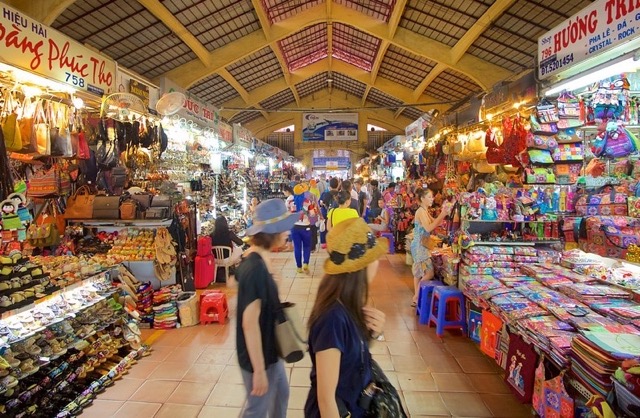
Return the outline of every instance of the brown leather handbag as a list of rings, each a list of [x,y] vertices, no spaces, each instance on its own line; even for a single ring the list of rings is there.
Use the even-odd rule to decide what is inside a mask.
[[[91,219],[93,216],[93,208],[95,195],[92,195],[88,186],[79,187],[74,194],[69,197],[64,215],[65,218],[70,219]]]

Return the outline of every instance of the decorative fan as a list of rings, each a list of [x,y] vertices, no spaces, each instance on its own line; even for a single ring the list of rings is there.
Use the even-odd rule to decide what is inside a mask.
[[[134,111],[143,114],[147,113],[146,108],[142,100],[138,97],[129,93],[115,93],[105,97],[102,103],[100,113],[101,117],[109,117],[113,118],[124,119],[129,116],[131,111]]]
[[[172,92],[165,94],[160,98],[156,104],[156,109],[158,113],[164,116],[168,116],[172,115],[176,113],[183,107],[186,100],[186,96],[180,92]]]

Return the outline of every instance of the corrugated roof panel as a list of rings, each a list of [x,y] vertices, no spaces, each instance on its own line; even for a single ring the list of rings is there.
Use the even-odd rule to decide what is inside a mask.
[[[406,107],[402,113],[402,115],[414,121],[421,117],[425,112],[418,109],[414,107]]]
[[[387,109],[395,111],[403,104],[403,102],[375,88],[371,88],[367,97],[367,102],[370,102],[378,106],[381,106]]]
[[[250,0],[218,0],[214,2],[207,1],[179,0],[163,0],[163,3],[174,15],[207,49],[211,51],[258,30],[262,30]]]
[[[271,23],[273,23],[281,21],[305,10],[325,2],[321,0],[261,0],[262,5]]]
[[[339,59],[363,69],[367,71],[371,70],[373,62],[380,46],[380,39],[374,37],[351,26],[340,23],[333,23],[333,57]]]
[[[279,62],[276,56],[269,47],[266,47],[238,61],[227,67],[228,70],[241,85],[245,89],[249,91],[268,83],[284,76]]]
[[[223,104],[236,97],[239,97],[239,92],[218,74],[213,75],[201,80],[190,88],[188,91],[208,103],[211,103],[221,108]]]
[[[462,74],[452,70],[445,70],[427,87],[425,94],[433,96],[444,100],[445,101],[457,101],[466,97],[472,93],[482,91],[481,87],[468,77]]]
[[[308,27],[278,42],[289,71],[293,72],[298,69],[313,63],[328,56],[327,33],[327,23],[320,23]]]
[[[312,94],[323,89],[328,88],[328,81],[327,83],[328,74],[327,72],[323,72],[301,82],[296,84],[295,87],[297,91],[300,98],[302,98]]]
[[[332,75],[332,84],[334,88],[343,91],[360,98],[362,97],[366,90],[366,85],[363,83],[353,79],[346,75],[339,73],[334,72]]]
[[[245,111],[242,111],[232,117],[229,122],[232,124],[237,123],[241,124],[245,124],[250,122],[262,116],[260,112],[256,110],[249,110]],[[254,107],[249,109],[255,109]]]
[[[348,7],[356,10],[381,21],[388,22],[390,15],[397,0],[333,0],[335,3],[344,5]]]
[[[290,89],[285,89],[273,95],[267,99],[259,103],[261,107],[266,110],[276,110],[281,108],[288,104],[295,103],[295,98],[293,94]]]
[[[413,54],[394,45],[390,45],[381,64],[378,74],[378,76],[383,77],[396,82],[409,88],[414,89],[419,85],[436,64],[435,62],[423,57]]]

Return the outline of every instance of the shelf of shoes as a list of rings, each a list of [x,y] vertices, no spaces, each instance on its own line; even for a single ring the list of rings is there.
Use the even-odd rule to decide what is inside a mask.
[[[141,344],[139,327],[112,297],[115,289],[107,272],[103,272],[71,286],[41,301],[34,307],[24,312],[17,313],[0,321],[0,336],[4,340],[0,360],[0,395],[4,396],[4,402],[0,407],[0,414],[15,416],[38,413],[42,416],[68,416],[77,415],[83,407],[88,406],[96,395],[123,375],[137,358],[148,353],[148,348]]]

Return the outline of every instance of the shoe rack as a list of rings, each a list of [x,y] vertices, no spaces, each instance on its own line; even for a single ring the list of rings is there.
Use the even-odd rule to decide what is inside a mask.
[[[150,349],[141,343],[139,326],[113,297],[117,290],[112,284],[113,275],[118,269],[111,269],[69,286],[37,300],[35,304],[3,313],[0,322],[0,415],[10,417],[32,416],[47,417],[75,416],[92,403],[96,395],[121,378],[139,357],[148,355]]]

